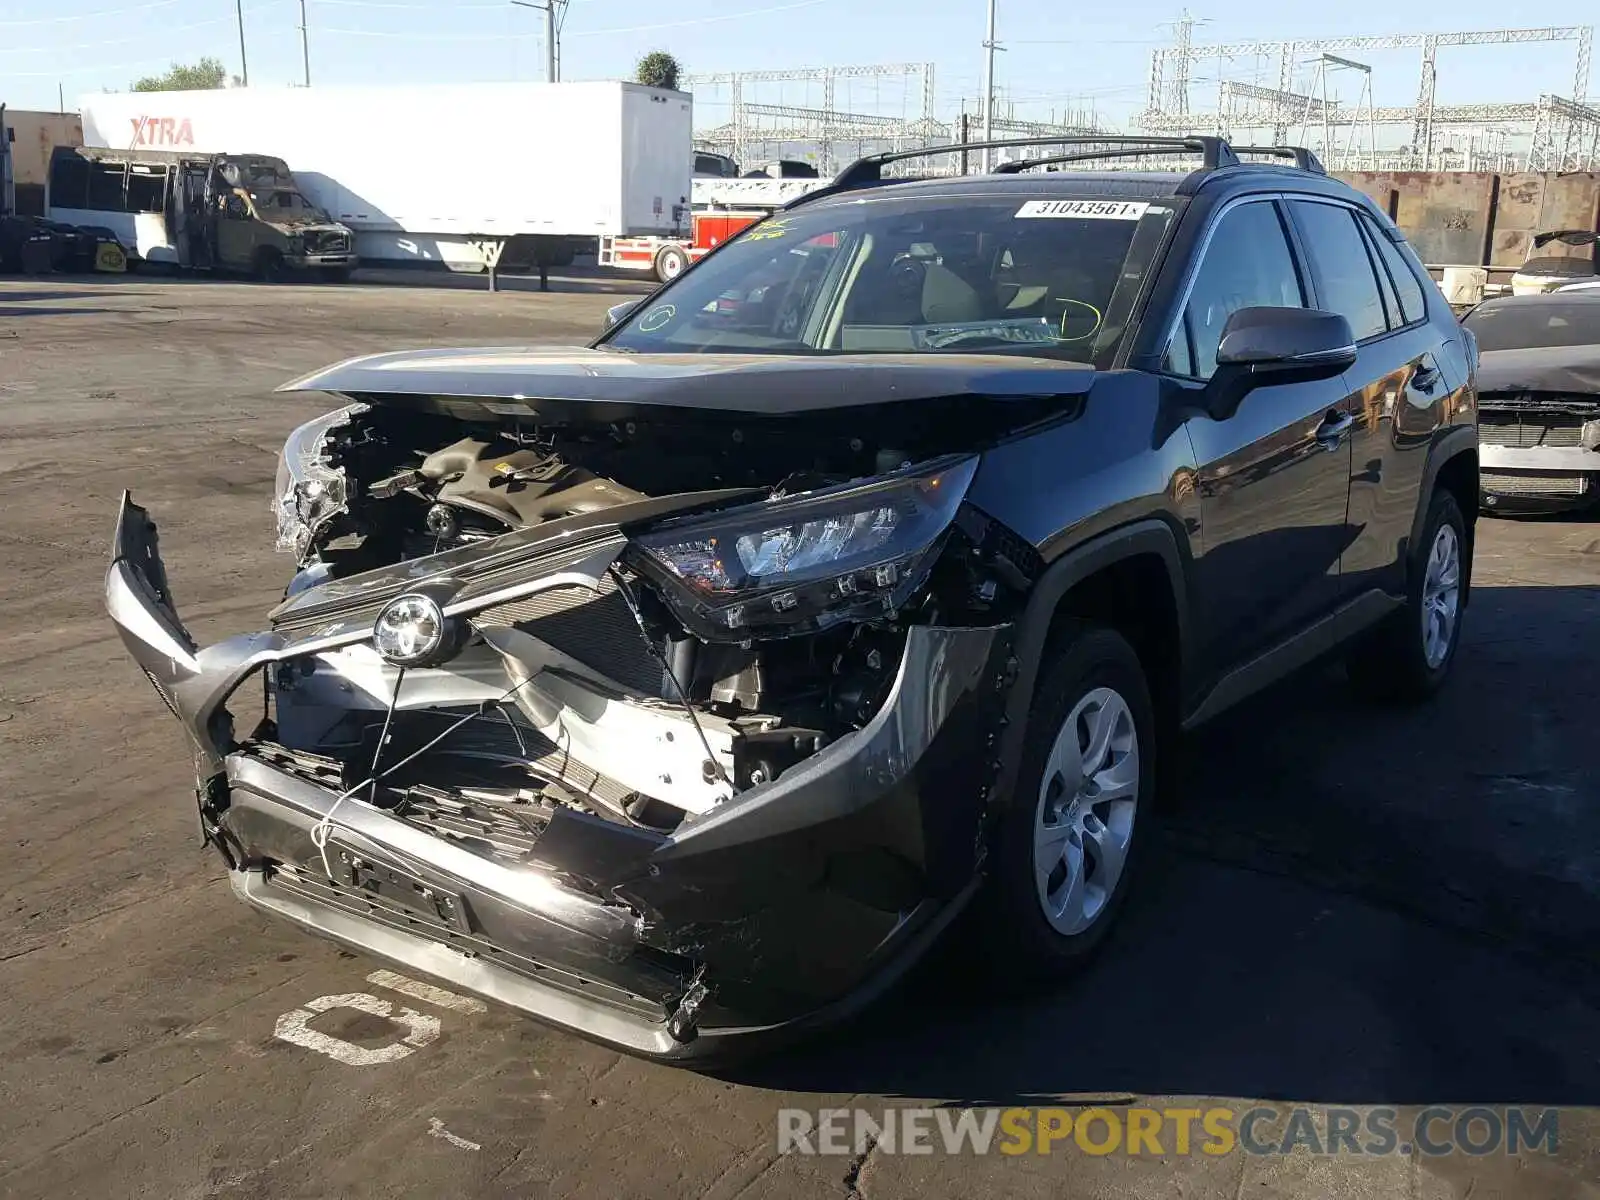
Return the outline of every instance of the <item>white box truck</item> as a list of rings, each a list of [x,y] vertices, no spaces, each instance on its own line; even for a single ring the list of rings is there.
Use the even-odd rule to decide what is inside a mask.
[[[196,154],[252,154],[281,159],[311,203],[354,233],[359,261],[376,265],[441,265],[464,271],[493,268],[502,258],[560,264],[575,239],[645,235],[670,236],[688,230],[693,157],[692,104],[689,94],[621,82],[440,85],[420,87],[231,88],[219,90],[84,95],[80,100],[85,145],[123,150],[151,149]]]

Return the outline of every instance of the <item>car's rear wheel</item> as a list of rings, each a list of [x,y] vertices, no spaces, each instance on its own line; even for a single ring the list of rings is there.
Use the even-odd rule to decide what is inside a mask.
[[[1351,682],[1361,694],[1382,701],[1420,701],[1432,695],[1446,679],[1456,656],[1469,584],[1469,545],[1465,522],[1453,494],[1441,489],[1433,495],[1419,545],[1419,559],[1413,564],[1405,605],[1349,651],[1346,662]]]
[[[1002,956],[997,968],[1016,977],[1058,978],[1086,959],[1103,942],[1127,895],[1138,848],[1147,839],[1155,786],[1156,727],[1149,687],[1133,647],[1115,630],[1074,622],[1055,639],[1042,667],[1014,797],[997,831],[986,881],[988,917],[981,935],[985,945]]]

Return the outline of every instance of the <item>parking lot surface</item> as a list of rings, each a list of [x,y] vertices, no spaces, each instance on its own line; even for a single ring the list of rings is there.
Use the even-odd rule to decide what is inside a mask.
[[[1600,1044],[1600,518],[1484,522],[1457,675],[1429,708],[1396,712],[1357,707],[1332,667],[1291,682],[1194,737],[1184,749],[1188,796],[1158,831],[1158,851],[1117,935],[1091,973],[1058,992],[997,1001],[950,961],[933,962],[861,1023],[789,1055],[709,1076],[629,1060],[498,1009],[438,993],[249,911],[229,895],[217,857],[200,847],[181,733],[123,651],[100,604],[117,497],[126,486],[156,519],[178,607],[201,643],[254,626],[280,594],[289,562],[272,552],[268,500],[283,435],[327,405],[272,388],[345,355],[416,345],[585,341],[626,284],[554,281],[554,293],[369,285],[307,289],[130,278],[0,284],[0,938],[0,1195],[25,1197],[910,1196],[1600,1196]],[[1349,1157],[1086,1154],[1065,1143],[1049,1156],[779,1155],[780,1107],[1178,1103],[1252,1103],[1419,1107],[1433,1104],[1563,1106],[1556,1154]]]

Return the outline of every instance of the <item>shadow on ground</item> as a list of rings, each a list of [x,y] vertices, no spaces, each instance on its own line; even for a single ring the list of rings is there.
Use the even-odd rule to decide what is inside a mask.
[[[1214,1095],[1382,1104],[1443,1102],[1593,1104],[1600,1101],[1600,772],[1594,769],[1594,730],[1600,699],[1600,587],[1478,587],[1455,675],[1435,702],[1416,710],[1370,709],[1353,700],[1332,666],[1295,679],[1197,733],[1185,747],[1186,799],[1156,827],[1143,881],[1116,934],[1091,970],[1061,988],[1002,1003],[990,999],[991,980],[970,980],[952,952],[927,966],[843,1037],[726,1073],[731,1079],[785,1089],[914,1097],[961,1104],[1029,1103],[1051,1095]]]
[[[100,315],[113,311],[108,309],[93,307],[20,306],[0,305],[0,319],[7,319],[28,317]]]
[[[74,290],[69,287],[48,287],[37,290],[0,289],[0,299],[9,304],[19,304],[46,301],[57,303],[76,300],[95,299],[103,299],[103,292],[96,290]],[[149,295],[143,292],[134,293],[121,292],[125,294]],[[95,310],[68,310],[72,311],[97,311]]]

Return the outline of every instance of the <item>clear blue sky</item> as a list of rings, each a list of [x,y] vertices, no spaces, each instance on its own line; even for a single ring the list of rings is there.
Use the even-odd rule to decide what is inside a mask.
[[[946,118],[979,92],[985,0],[571,0],[563,40],[563,75],[571,79],[625,76],[640,54],[659,47],[675,53],[691,72],[905,61],[935,63],[940,117]],[[210,53],[238,72],[239,46],[232,0],[18,0],[0,4],[0,100],[17,108],[55,108],[59,82],[70,110],[81,92],[125,88],[134,77]],[[421,83],[542,78],[542,13],[498,0],[308,0],[312,83]],[[1079,6],[1036,0],[1000,0],[998,81],[1023,117],[1040,118],[1073,105],[1094,105],[1107,120],[1122,124],[1144,99],[1151,48],[1170,42],[1182,0],[1132,0],[1116,5]],[[1196,43],[1583,23],[1596,19],[1593,3],[1563,0],[1540,6],[1458,0],[1450,5],[1355,0],[1336,6],[1267,6],[1239,0],[1191,0]],[[1438,91],[1441,102],[1532,100],[1542,91],[1571,92],[1576,45],[1467,48],[1442,52]],[[251,83],[281,85],[300,80],[299,0],[242,0]],[[1360,55],[1373,65],[1378,104],[1408,104],[1416,95],[1419,55],[1414,50]],[[866,79],[835,97],[839,107],[917,116],[919,99],[898,81],[876,84]],[[793,83],[758,99],[797,105],[820,105],[820,90]],[[1196,64],[1195,107],[1214,105],[1215,62]],[[1276,86],[1276,65],[1237,60],[1229,75]],[[697,125],[715,124],[726,117],[715,91],[698,97]],[[1343,98],[1354,101],[1354,83],[1344,83]]]

